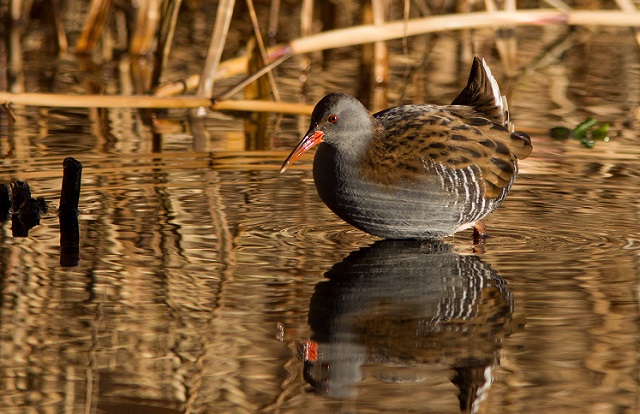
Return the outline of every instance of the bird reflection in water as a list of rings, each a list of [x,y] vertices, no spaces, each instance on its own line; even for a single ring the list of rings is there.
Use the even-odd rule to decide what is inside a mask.
[[[512,325],[513,300],[504,280],[476,256],[461,255],[453,251],[451,245],[441,242],[395,241],[384,240],[352,253],[325,274],[327,280],[318,283],[311,299],[308,321],[312,332],[311,340],[301,342],[298,347],[300,357],[304,362],[304,378],[318,393],[335,398],[351,398],[358,394],[357,384],[363,380],[363,365],[375,366],[376,377],[382,381],[397,382],[421,380],[414,378],[403,378],[398,367],[409,367],[434,365],[451,367],[454,372],[451,382],[457,386],[461,412],[476,412],[491,384],[493,371],[499,364],[499,350]]]

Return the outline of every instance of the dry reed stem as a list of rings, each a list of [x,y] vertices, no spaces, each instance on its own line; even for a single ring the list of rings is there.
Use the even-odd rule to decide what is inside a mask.
[[[403,22],[408,22],[410,15],[410,4],[411,4],[410,0],[404,0],[403,17]],[[403,53],[408,56],[408,41],[407,37],[403,37],[402,42],[403,49]],[[426,10],[422,10],[424,11],[423,15],[429,15],[428,11],[428,7]],[[419,5],[417,9],[420,9]]]
[[[165,68],[167,63],[173,41],[178,15],[182,0],[163,0],[161,8],[161,23],[160,32],[158,36],[158,43],[154,53],[155,59],[151,80],[151,89],[156,88],[159,84],[163,69]]]
[[[212,97],[215,77],[222,54],[232,17],[235,0],[221,0],[218,5],[215,24],[208,51],[206,60],[201,75],[197,90],[197,96],[201,98],[206,97]]]
[[[490,27],[498,25],[533,25],[556,24],[606,26],[640,26],[640,13],[628,13],[615,10],[597,11],[573,11],[566,13],[550,9],[532,9],[512,12],[506,11],[469,13],[464,15],[454,14],[413,19],[406,22],[402,21],[391,22],[381,25],[367,25],[341,29],[293,40],[289,43],[292,53],[299,54],[333,48],[357,45],[371,42],[388,40],[446,30],[457,30],[465,28],[473,28]]]
[[[598,26],[633,27],[640,26],[640,12],[635,12],[631,13],[614,10],[594,11],[575,10],[568,13],[562,13],[567,15],[567,24],[572,25]]]
[[[254,7],[253,0],[245,0],[248,8],[256,40],[260,54],[262,58],[262,65],[267,65],[269,62],[268,54],[263,40],[262,34],[260,30],[256,12]],[[270,70],[266,73],[270,85],[271,93],[275,101],[280,101],[280,96],[278,91],[275,77],[272,71]]]
[[[64,26],[62,15],[62,0],[51,0],[50,4],[52,8],[51,12],[54,26],[56,34],[56,43],[58,50],[58,54],[62,54],[66,52],[68,48],[68,41]]]
[[[313,0],[303,0],[300,11],[300,35],[304,37],[309,35],[312,33],[313,13]],[[298,67],[301,72],[302,90],[306,87],[306,83],[311,64],[311,56],[302,54],[299,59],[299,63]]]
[[[270,114],[262,112],[260,113],[252,113],[244,120],[245,126],[244,130],[245,142],[245,149],[265,149],[268,145],[268,134]],[[268,100],[272,99],[272,93],[271,85],[268,78],[263,76],[258,76],[252,81],[245,83],[242,87],[244,90],[245,99],[253,100],[260,99]],[[255,36],[249,40],[247,47],[247,52],[251,57],[248,62],[247,73],[258,72],[265,69],[264,64],[265,60],[259,50],[258,43]],[[270,69],[266,73],[273,75]],[[222,100],[222,97],[217,98]]]
[[[30,14],[26,8],[30,6],[24,3],[26,2],[22,0],[13,0],[9,2],[9,11],[11,20],[15,23],[21,20],[27,20],[24,18]]]
[[[374,65],[373,74],[373,83],[375,86],[371,98],[373,103],[373,107],[380,110],[388,106],[386,96],[386,92],[389,81],[390,74],[389,61],[389,52],[386,42],[379,41],[374,43],[373,56]],[[374,26],[381,26],[385,24],[386,17],[385,12],[389,6],[388,0],[372,0],[372,18]]]
[[[200,74],[195,74],[179,81],[175,81],[156,87],[153,93],[154,96],[163,97],[182,94],[196,89],[199,83],[200,78]],[[229,72],[224,70],[223,67],[224,61],[219,66],[218,70],[215,75],[215,80],[224,79]]]
[[[221,111],[235,111],[258,112],[268,112],[283,113],[303,115],[311,115],[314,106],[305,104],[256,100],[225,100],[216,102],[212,105],[211,109]]]
[[[10,17],[6,21],[9,31],[7,38],[7,71],[6,75],[9,81],[9,89],[15,92],[24,92],[24,71],[22,43],[30,8],[30,4],[26,4],[21,0],[9,1],[9,11]]]
[[[268,30],[267,35],[271,38],[277,34],[279,17],[280,7],[280,0],[272,0],[269,13],[269,17]]]
[[[88,53],[92,51],[99,41],[106,26],[106,23],[110,14],[112,0],[92,0],[86,21],[80,36],[77,41],[75,49],[76,53]]]
[[[199,83],[200,75],[194,74],[182,80],[166,84],[159,87],[155,90],[154,95],[160,97],[178,94],[195,89]],[[241,74],[246,72],[247,64],[247,57],[243,56],[225,61],[219,64],[218,69],[214,75],[214,80],[224,79]],[[277,45],[267,50],[269,59],[268,60],[269,64],[291,53],[290,49],[288,45]]]
[[[225,100],[229,98],[249,84],[257,80],[261,77],[267,73],[271,73],[272,69],[280,65],[284,60],[288,59],[292,55],[286,55],[264,66],[258,70],[250,74],[242,80],[227,90],[213,98],[220,101]],[[258,98],[267,98],[265,97],[255,97]]]
[[[314,106],[294,103],[279,102],[256,100],[225,100],[214,102],[207,98],[201,98],[193,96],[173,97],[159,97],[143,95],[122,96],[114,95],[75,95],[36,93],[26,93],[16,94],[0,91],[0,104],[7,104],[31,106],[57,107],[96,108],[188,108],[209,107],[214,110],[223,111],[274,112],[306,115],[312,112]]]
[[[561,0],[542,0],[546,3],[552,7],[553,7],[559,10],[567,12],[571,10],[571,7],[565,3]]]
[[[456,30],[467,28],[492,27],[498,25],[535,25],[550,24],[640,26],[640,13],[624,13],[617,11],[602,11],[598,12],[578,11],[567,13],[547,9],[543,10],[538,9],[512,12],[505,11],[442,15],[401,21],[390,22],[382,25],[367,25],[341,29],[293,40],[289,43],[292,53],[299,54],[331,48],[351,46],[372,42],[388,40],[445,30]]]
[[[134,55],[144,55],[148,53],[150,49],[160,22],[160,0],[139,0],[136,11],[135,22],[129,48],[129,52]]]
[[[635,5],[632,1],[633,0],[615,0],[617,5],[622,11],[632,13],[637,13],[638,11]],[[639,31],[635,28],[633,28],[634,36],[636,41],[639,46],[640,44],[640,31]]]

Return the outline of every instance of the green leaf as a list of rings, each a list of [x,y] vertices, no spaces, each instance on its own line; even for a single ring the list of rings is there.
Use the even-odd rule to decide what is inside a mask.
[[[591,135],[592,139],[596,140],[600,140],[607,141],[608,139],[608,132],[610,125],[607,121],[606,123],[601,124],[599,127],[592,131]]]
[[[554,139],[561,140],[565,140],[569,138],[571,134],[571,130],[566,127],[558,126],[550,129],[550,136]]]
[[[594,118],[590,117],[579,124],[572,130],[568,128],[560,126],[554,127],[550,129],[550,134],[552,138],[559,140],[564,140],[570,137],[572,137],[580,141],[581,145],[587,148],[594,148],[596,141],[609,141],[608,132],[611,124],[607,122],[597,125],[597,122]]]
[[[584,121],[574,128],[571,135],[575,138],[580,139],[585,139],[589,130],[596,125],[597,121],[593,118],[589,117]]]

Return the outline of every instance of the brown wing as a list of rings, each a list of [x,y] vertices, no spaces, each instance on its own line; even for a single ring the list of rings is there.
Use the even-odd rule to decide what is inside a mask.
[[[371,179],[390,186],[398,181],[415,181],[426,174],[425,163],[435,163],[451,169],[463,169],[475,164],[481,172],[480,180],[483,184],[483,195],[487,198],[498,198],[514,178],[517,168],[516,157],[526,157],[531,151],[530,139],[524,134],[511,132],[503,125],[480,116],[472,108],[457,106],[410,105],[390,109],[373,115],[379,122],[370,147],[362,163],[362,172]]]
[[[504,126],[510,131],[514,131],[513,125],[510,121],[508,106],[506,97],[502,96],[497,83],[484,59],[475,56],[471,69],[467,85],[453,101],[451,106],[471,107],[459,111],[460,117],[464,119],[479,116]],[[505,143],[513,154],[519,159],[525,159],[532,151],[531,141],[527,135],[520,132],[514,132],[515,135],[511,136]],[[479,115],[474,115],[469,109],[474,111]],[[459,112],[453,109],[454,112]]]

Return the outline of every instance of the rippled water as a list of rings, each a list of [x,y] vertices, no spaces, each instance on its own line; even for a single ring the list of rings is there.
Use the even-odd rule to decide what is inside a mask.
[[[479,409],[483,412],[638,412],[638,289],[640,242],[638,193],[640,172],[637,120],[639,56],[631,35],[624,31],[604,31],[585,48],[579,43],[557,61],[528,73],[508,87],[515,121],[534,137],[535,153],[521,164],[521,175],[506,202],[487,221],[489,236],[483,253],[474,253],[469,231],[438,243],[379,241],[338,220],[317,198],[307,158],[281,176],[278,167],[308,121],[285,117],[274,139],[275,151],[241,152],[243,120],[214,113],[206,122],[212,136],[204,151],[194,152],[192,135],[184,130],[184,113],[170,113],[167,131],[144,124],[135,110],[52,110],[17,107],[18,121],[11,129],[2,118],[0,184],[17,179],[30,183],[33,196],[44,196],[52,208],[26,237],[13,237],[11,219],[3,222],[0,244],[0,406],[2,413],[50,412],[123,413],[220,412],[454,412]],[[61,266],[60,227],[56,213],[64,158],[71,155],[83,163],[78,267]],[[588,150],[575,141],[554,141],[544,132],[551,126],[580,122],[587,114],[612,122],[612,140]],[[456,92],[446,67],[440,72],[432,68],[432,91]],[[314,91],[352,67],[328,67],[308,86]],[[534,55],[533,39],[520,58],[525,61]],[[444,56],[446,37],[432,59]],[[297,73],[292,61],[283,73]]]

